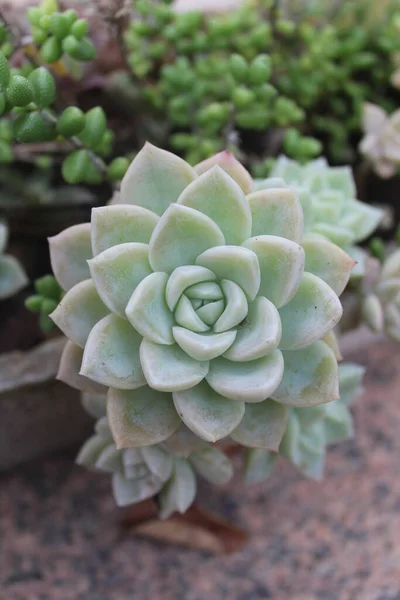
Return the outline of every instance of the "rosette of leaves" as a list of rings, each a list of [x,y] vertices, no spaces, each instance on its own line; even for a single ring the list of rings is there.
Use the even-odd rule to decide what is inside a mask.
[[[25,287],[28,283],[28,279],[23,269],[17,259],[10,255],[4,253],[8,239],[8,230],[7,226],[4,222],[0,222],[0,300],[4,300],[12,296]]]
[[[327,449],[329,445],[351,438],[353,434],[352,416],[349,407],[353,401],[362,393],[362,379],[366,368],[353,363],[345,363],[339,366],[339,385],[340,399],[325,405],[297,409],[291,408],[286,430],[279,448],[279,453],[284,456],[305,476],[314,479],[320,480],[323,474]],[[248,483],[255,483],[263,481],[271,474],[275,466],[278,454],[264,449],[250,449],[246,452],[244,477]]]
[[[398,342],[400,342],[400,249],[397,249],[386,258],[383,264],[379,280],[374,294],[370,294],[365,302],[369,301],[366,307],[364,304],[364,318],[372,325],[378,323],[374,330],[379,331],[384,330],[388,336]]]
[[[195,500],[197,484],[197,474],[214,484],[224,484],[231,478],[233,471],[231,462],[222,451],[204,442],[186,430],[173,435],[168,444],[159,444],[137,448],[117,449],[108,426],[106,414],[106,396],[90,395],[85,394],[83,403],[90,413],[98,417],[95,427],[95,434],[86,441],[78,454],[76,462],[88,468],[110,473],[112,477],[112,487],[117,506],[126,506],[156,497],[161,518],[167,518],[174,512],[184,513]]]
[[[271,172],[270,177],[263,181],[257,181],[257,189],[264,189],[271,187],[290,185],[297,189],[304,214],[304,229],[306,234],[317,234],[326,238],[343,248],[349,250],[356,244],[366,239],[378,226],[383,217],[383,211],[360,201],[356,198],[356,188],[351,168],[347,166],[341,167],[330,167],[325,158],[320,158],[303,166],[295,161],[291,160],[284,156],[279,156]]]
[[[54,275],[66,293],[51,317],[70,340],[63,357],[61,378],[78,386],[94,382],[108,392],[108,418],[117,448],[143,446],[163,442],[177,430],[181,422],[202,439],[213,442],[230,435],[243,444],[268,446],[273,422],[275,446],[285,430],[289,406],[313,406],[338,398],[338,370],[336,358],[329,346],[322,341],[339,320],[343,311],[338,296],[347,284],[355,261],[336,245],[324,239],[303,239],[303,216],[299,200],[294,189],[270,189],[253,192],[253,179],[231,154],[224,152],[193,168],[175,155],[146,144],[131,164],[121,184],[121,192],[112,205],[93,210],[91,223],[74,226],[49,240]],[[266,427],[253,433],[256,424],[262,422]]]

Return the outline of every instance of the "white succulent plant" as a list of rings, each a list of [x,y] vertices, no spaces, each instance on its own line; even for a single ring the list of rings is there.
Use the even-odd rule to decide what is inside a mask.
[[[0,222],[0,300],[4,300],[12,296],[25,287],[28,283],[28,279],[23,269],[17,259],[10,255],[4,254],[8,239],[8,230],[7,226],[4,222]]]
[[[378,175],[383,178],[389,178],[395,175],[400,166],[400,110],[397,110],[389,116],[386,111],[377,105],[370,103],[365,103],[363,107],[363,124],[364,136],[360,143],[359,148],[361,153],[367,160]]]
[[[121,192],[112,205],[93,210],[91,223],[71,227],[50,240],[51,259],[55,276],[66,293],[51,317],[69,339],[63,358],[59,377],[79,388],[108,392],[108,420],[117,449],[148,446],[163,442],[176,432],[182,421],[198,437],[210,443],[229,436],[245,445],[276,449],[285,431],[289,407],[307,407],[329,402],[338,398],[338,365],[333,351],[323,340],[341,318],[342,308],[338,298],[347,283],[355,261],[334,243],[320,236],[303,236],[303,212],[297,193],[293,188],[273,187],[256,191],[248,172],[228,153],[221,153],[193,168],[175,155],[147,144],[132,163],[122,182]]]

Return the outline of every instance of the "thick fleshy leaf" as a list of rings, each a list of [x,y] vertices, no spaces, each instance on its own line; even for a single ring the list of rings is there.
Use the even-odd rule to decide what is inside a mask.
[[[303,239],[302,244],[305,254],[305,270],[315,275],[325,281],[334,291],[339,297],[344,290],[350,278],[351,272],[357,262],[339,247],[328,240],[315,236],[310,236]]]
[[[215,485],[222,485],[228,482],[233,475],[233,467],[231,462],[227,456],[217,448],[208,445],[190,454],[190,461],[201,476],[209,482]]]
[[[196,172],[200,175],[211,169],[216,165],[217,165],[227,173],[241,188],[245,194],[249,194],[253,190],[254,184],[253,180],[250,174],[234,156],[231,152],[225,150],[197,164],[194,168]]]
[[[338,399],[339,395],[338,382],[338,367],[336,359],[331,349],[321,341],[300,350],[283,352],[284,362],[284,372],[282,380],[279,386],[271,395],[273,399],[284,404],[297,407],[302,407],[318,405]]]
[[[149,262],[149,245],[140,243],[124,243],[106,250],[89,261],[90,272],[95,285],[100,297],[110,310],[125,319],[125,310],[129,300],[134,291],[140,282],[152,272],[152,269]]]
[[[167,481],[171,475],[173,467],[173,459],[171,454],[161,447],[156,445],[151,446],[144,446],[140,451],[147,466],[151,473],[157,477],[162,481]]]
[[[273,471],[278,455],[277,453],[266,451],[268,450],[252,448],[247,451],[245,457],[244,478],[246,484],[254,484],[264,482],[270,476]]]
[[[334,330],[330,330],[321,340],[329,346],[333,352],[337,361],[342,361],[343,357],[341,353],[339,341],[337,336]]]
[[[344,363],[339,366],[339,385],[340,401],[349,407],[355,399],[362,393],[363,389],[362,381],[366,370],[366,367],[353,363]]]
[[[288,303],[295,294],[299,286],[303,272],[305,259],[304,250],[296,243],[280,237],[265,235],[261,235],[246,240],[243,245],[251,250],[257,255],[260,267],[261,275],[261,283],[259,291],[259,296],[264,296],[275,304],[278,308]]]
[[[195,299],[208,300],[208,301],[222,299],[224,295],[222,291],[220,286],[215,282],[202,282],[189,287],[185,292],[186,296],[191,299]]]
[[[142,453],[142,448],[130,447],[123,450],[123,470],[125,477],[130,478],[142,478],[144,479],[150,477],[150,471],[147,466],[144,460]]]
[[[147,340],[143,340],[140,349],[140,355],[142,367],[147,381],[150,387],[156,390],[167,392],[171,392],[178,391],[192,387],[198,384],[206,376],[209,366],[209,362],[199,362],[190,357],[176,344],[169,346],[161,346]]]
[[[265,189],[252,193],[247,198],[252,214],[252,236],[265,235],[271,235],[285,238],[295,242],[300,243],[303,232],[303,213],[297,192],[292,188],[276,188],[274,189]]]
[[[146,446],[164,441],[178,429],[181,420],[174,407],[171,395],[154,390],[147,386],[134,390],[119,390],[111,388],[108,393],[107,400],[107,408],[109,424],[117,448],[124,448]]]
[[[28,279],[20,264],[16,258],[10,255],[0,255],[0,300],[2,300],[11,297],[25,287],[28,283]]]
[[[226,299],[225,310],[216,322],[213,328],[216,333],[224,332],[240,324],[246,318],[248,311],[248,305],[245,293],[239,285],[229,280],[222,280],[221,285]]]
[[[202,440],[186,427],[186,426],[182,421],[181,424],[177,431],[167,440],[166,439],[165,445],[169,448],[175,453],[177,453],[183,456],[188,457],[191,452],[204,446],[204,441]]]
[[[239,185],[220,167],[216,165],[202,174],[186,188],[178,199],[178,203],[195,209],[209,216],[220,228],[225,238],[227,244],[239,244],[251,235],[251,225],[252,221],[250,209],[245,196]]]
[[[98,435],[94,435],[89,438],[81,448],[75,460],[77,464],[84,466],[88,468],[94,468],[99,456],[105,448],[109,446],[111,442],[109,439],[105,439]]]
[[[227,436],[235,429],[240,422],[244,414],[244,403],[224,397],[214,391],[205,381],[198,385],[189,389],[173,393],[175,407],[181,418],[188,428],[201,438],[210,442],[214,442]]]
[[[56,378],[57,379],[78,390],[95,394],[104,394],[104,398],[107,392],[107,388],[92,380],[80,374],[83,355],[83,349],[77,345],[70,341],[67,341],[62,353],[60,361],[59,368]]]
[[[158,493],[162,486],[162,482],[154,477],[150,477],[142,479],[126,479],[122,473],[114,473],[112,479],[112,485],[113,493],[117,506],[122,507],[137,503],[152,497]]]
[[[122,451],[116,449],[115,445],[112,443],[104,449],[99,455],[97,460],[95,464],[96,469],[112,473],[117,471],[121,471],[122,467]]]
[[[299,289],[293,299],[285,306],[279,310],[282,324],[282,335],[280,345],[280,349],[291,350],[305,347],[322,338],[337,324],[342,315],[342,307],[339,299],[332,289],[321,279],[310,273],[304,273]]]
[[[246,402],[261,402],[269,397],[278,386],[282,378],[284,368],[284,364],[282,354],[279,350],[275,351],[262,358],[252,361],[240,363],[231,361],[221,357],[217,358],[210,363],[210,369],[206,378],[210,386],[221,395],[231,399]]]
[[[175,326],[173,329],[173,335],[175,340],[182,349],[191,357],[198,361],[206,361],[211,360],[221,355],[231,346],[235,339],[236,335],[236,331],[227,331],[223,333],[215,334],[209,333],[199,334],[182,327]]]
[[[384,216],[384,211],[381,209],[359,201],[354,199],[348,207],[344,216],[341,220],[341,226],[351,229],[354,233],[354,240],[358,242],[362,241],[375,231]]]
[[[165,298],[165,293],[168,277],[165,273],[157,272],[149,275],[139,283],[132,295],[127,305],[125,312],[126,316],[135,329],[144,337],[156,343],[165,344],[173,344],[172,327],[174,321],[173,316],[166,303]]]
[[[58,282],[65,291],[69,290],[78,283],[89,278],[90,274],[87,261],[92,258],[91,235],[91,227],[90,223],[82,223],[84,224],[75,225],[66,229],[57,235],[49,238],[49,244],[51,264],[53,272]]]
[[[214,324],[222,314],[224,310],[225,306],[224,300],[217,300],[219,301],[210,302],[202,306],[196,310],[197,314],[205,324],[213,326]]]
[[[246,404],[244,416],[238,426],[231,434],[232,439],[244,446],[249,447],[262,448],[277,452],[286,428],[288,417],[288,409],[280,404],[268,399],[262,402],[254,404]]]
[[[171,311],[174,310],[183,292],[189,287],[198,283],[216,280],[216,277],[214,273],[208,269],[194,265],[188,265],[176,268],[169,277],[166,289],[166,302]]]
[[[82,393],[81,398],[82,405],[85,411],[91,416],[96,419],[98,419],[106,415],[106,394]]]
[[[131,242],[148,243],[159,218],[156,214],[146,209],[139,206],[125,205],[115,205],[92,209],[91,226],[91,243],[94,256],[111,247],[124,243]]]
[[[137,155],[128,169],[121,183],[121,194],[120,203],[125,204],[131,204],[141,206],[159,215],[163,214],[170,204],[176,202],[179,196],[189,183],[193,181],[197,176],[193,168],[182,159],[171,153],[146,143],[143,148]]]
[[[198,255],[210,248],[224,244],[225,240],[221,230],[209,217],[198,211],[182,205],[171,204],[162,217],[153,232],[149,246],[149,260],[154,271],[162,271],[170,273],[179,266],[194,264]]]
[[[209,330],[209,326],[201,318],[197,313],[194,308],[190,300],[184,295],[180,299],[177,305],[175,312],[175,320],[178,325],[191,331],[200,333]]]
[[[334,243],[341,247],[346,247],[354,242],[354,236],[353,232],[349,229],[341,226],[327,223],[320,222],[316,223],[312,226],[312,233],[318,234],[323,236],[330,240]]]
[[[350,410],[344,404],[339,401],[334,401],[326,406],[325,434],[327,443],[330,444],[337,443],[351,438],[354,433],[352,416]]]
[[[249,304],[249,308],[247,316],[243,323],[238,329],[235,341],[225,353],[224,356],[230,360],[240,362],[248,361],[260,358],[273,350],[278,346],[281,336],[281,323],[279,314],[274,304],[267,299],[260,296],[254,302]]]
[[[198,256],[195,264],[208,268],[215,273],[219,279],[227,279],[236,283],[243,289],[249,300],[254,300],[259,290],[260,284],[260,269],[257,257],[250,249],[239,246],[219,246],[207,250]]]
[[[109,313],[109,310],[102,301],[99,296],[92,280],[87,280],[79,283],[66,293],[57,307],[50,316],[54,322],[68,338],[80,347],[84,348],[86,341],[91,330],[95,324]]]
[[[188,509],[195,499],[197,486],[195,475],[192,468],[187,461],[182,458],[176,458],[172,475],[170,479],[161,491],[158,498],[160,505],[160,518],[165,519],[175,512],[183,513]]]
[[[97,323],[90,332],[84,351],[80,374],[107,387],[114,387],[120,389],[135,389],[146,384],[140,362],[139,350],[142,337],[120,317],[110,314]]]

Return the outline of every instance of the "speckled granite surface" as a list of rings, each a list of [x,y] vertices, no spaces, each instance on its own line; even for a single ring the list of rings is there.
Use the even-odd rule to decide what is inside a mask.
[[[246,489],[238,480],[213,495],[211,507],[253,534],[250,543],[234,555],[217,556],[132,537],[120,539],[116,525],[119,514],[114,506],[107,479],[74,467],[69,457],[57,457],[32,464],[0,478],[0,600],[262,600],[400,600],[400,350],[388,343],[380,343],[358,352],[358,362],[368,364],[367,392],[356,408],[357,441],[340,445],[330,453],[325,480],[322,484],[306,481],[285,464],[265,485]]]

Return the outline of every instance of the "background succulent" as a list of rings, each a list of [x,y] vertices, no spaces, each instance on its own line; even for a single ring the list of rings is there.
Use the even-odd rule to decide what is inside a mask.
[[[326,452],[329,445],[348,439],[353,435],[352,415],[349,408],[352,403],[362,392],[362,379],[366,368],[353,363],[344,363],[339,366],[339,387],[340,399],[325,405],[307,408],[291,409],[285,434],[279,447],[279,453],[275,453],[262,449],[250,449],[246,451],[244,475],[247,482],[252,483],[264,481],[273,471],[278,455],[284,455],[304,476],[319,480],[323,475]]]
[[[135,448],[117,449],[108,426],[106,414],[106,396],[84,394],[83,403],[89,413],[98,418],[95,427],[95,433],[82,447],[75,462],[88,468],[111,473],[113,493],[118,507],[134,504],[143,500],[156,497],[161,518],[167,518],[174,512],[185,512],[195,499],[198,475],[214,484],[224,484],[231,478],[233,471],[231,462],[221,450],[204,442],[186,430],[180,431],[170,438],[167,443]]]
[[[346,285],[355,262],[342,250],[327,240],[307,239],[307,258],[302,245],[303,217],[295,190],[278,188],[251,192],[253,184],[247,172],[228,152],[216,156],[194,169],[176,156],[147,144],[135,158],[122,182],[117,204],[94,210],[91,224],[73,226],[49,241],[54,274],[66,293],[51,317],[71,341],[62,360],[64,378],[92,380],[108,389],[108,419],[117,447],[149,445],[164,441],[176,431],[181,420],[200,438],[213,442],[231,434],[237,441],[252,446],[276,447],[285,429],[288,406],[309,406],[333,400],[338,396],[337,363],[333,351],[321,340],[337,324],[343,312],[338,297]],[[329,252],[330,262],[324,260],[324,253]]]
[[[4,253],[8,239],[8,230],[7,226],[4,222],[0,222],[0,300],[4,300],[15,294],[25,287],[28,283],[27,277],[21,266],[16,258],[10,255]]]

